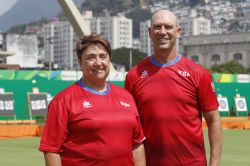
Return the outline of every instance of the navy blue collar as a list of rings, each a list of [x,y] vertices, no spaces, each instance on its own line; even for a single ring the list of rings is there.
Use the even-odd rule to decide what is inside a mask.
[[[107,90],[103,92],[100,92],[88,87],[82,82],[81,83],[81,79],[78,81],[77,82],[81,87],[90,92],[95,94],[103,96],[104,95],[108,94],[110,90],[110,87],[108,83],[106,83],[107,85]]]
[[[173,60],[167,63],[163,64],[158,63],[154,58],[153,56],[150,56],[150,62],[154,65],[158,67],[167,67],[175,64],[181,59],[182,55],[181,54],[177,54],[179,55]]]

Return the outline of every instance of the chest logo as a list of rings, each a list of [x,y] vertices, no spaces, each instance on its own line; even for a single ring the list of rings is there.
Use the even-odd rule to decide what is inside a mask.
[[[190,74],[186,71],[184,71],[178,70],[178,73],[184,77],[190,77]]]
[[[130,107],[130,104],[120,101],[120,104],[125,107]]]
[[[84,101],[83,104],[84,109],[85,108],[89,108],[92,107],[92,106],[89,101]]]
[[[141,75],[141,79],[142,78],[148,77],[148,71],[144,70]]]

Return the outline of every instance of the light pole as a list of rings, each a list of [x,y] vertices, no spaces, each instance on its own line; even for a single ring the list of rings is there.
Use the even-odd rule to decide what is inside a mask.
[[[47,39],[49,43],[49,71],[51,71],[51,58],[53,54],[53,36],[52,36]]]
[[[133,68],[132,67],[132,48],[130,48],[129,51],[129,69]]]

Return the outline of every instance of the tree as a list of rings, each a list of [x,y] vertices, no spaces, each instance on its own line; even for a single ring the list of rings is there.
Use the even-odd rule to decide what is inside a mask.
[[[228,31],[232,32],[236,32],[241,30],[242,28],[239,22],[239,20],[237,20],[233,21],[230,25],[229,24]]]
[[[116,15],[119,13],[124,13],[127,18],[131,18],[133,21],[133,37],[135,38],[139,38],[139,30],[140,26],[139,25],[141,21],[144,21],[150,19],[152,15],[149,9],[143,9],[139,6],[142,4],[146,5],[150,4],[150,2],[143,0],[101,0],[103,1],[97,0],[87,0],[81,5],[81,10],[92,10],[94,16],[104,16],[108,12],[112,16]]]
[[[8,34],[9,33],[24,34],[27,24],[20,24],[16,25],[12,27],[8,30]]]
[[[8,31],[8,33],[24,34],[27,26],[32,26],[32,25],[36,26],[36,25],[40,27],[44,24],[48,22],[49,21],[45,18],[41,18],[40,20],[28,23],[22,24],[18,24],[11,27]]]
[[[130,70],[129,69],[129,67],[130,61],[129,63],[130,49],[128,48],[123,48],[125,47],[121,48],[120,48],[113,50],[112,51],[111,61],[114,63],[118,64],[125,65],[126,71]],[[138,49],[133,49],[131,50],[132,52],[132,66],[136,65],[138,62],[142,60],[147,56],[146,53],[143,53],[137,50]]]
[[[212,66],[209,70],[211,73],[221,73],[236,74],[245,74],[249,73],[249,69],[248,69],[244,67],[238,62],[234,60],[232,61],[230,61],[221,65]]]
[[[203,5],[201,4],[205,4],[204,0],[189,0],[191,8],[192,7],[194,7],[200,4]]]
[[[134,8],[136,9],[132,10],[126,14],[126,17],[133,19],[133,37],[135,38],[139,38],[140,32],[140,22],[145,21],[151,19],[152,15],[151,11],[148,9]]]
[[[246,0],[228,0],[232,3],[237,3],[242,2],[246,2]]]
[[[131,9],[132,7],[140,5],[139,4],[139,0],[103,0],[102,1],[98,0],[87,0],[81,5],[81,9],[84,10],[92,10],[95,17],[96,16],[102,16],[99,14],[102,14],[105,10],[109,11],[111,15],[116,15],[116,14],[121,12],[125,12]]]

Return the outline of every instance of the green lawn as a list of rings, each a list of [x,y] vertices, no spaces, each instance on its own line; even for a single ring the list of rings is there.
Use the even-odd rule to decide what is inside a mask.
[[[38,147],[40,138],[36,137],[31,138],[9,139],[0,140],[0,165],[5,166],[43,166],[44,164],[43,158],[43,154],[38,151]],[[250,166],[250,130],[224,130],[224,140],[221,166]],[[208,149],[207,134],[207,130],[204,130],[204,132],[206,143],[206,149]]]
[[[224,139],[222,153],[222,157],[221,166],[250,166],[250,130],[224,130]],[[205,142],[207,151],[208,161],[209,159],[209,145],[207,135],[207,130],[204,130]]]
[[[3,166],[44,166],[43,155],[38,149],[40,138],[38,137],[32,137],[30,138],[8,139],[6,139],[0,140],[0,165]]]

